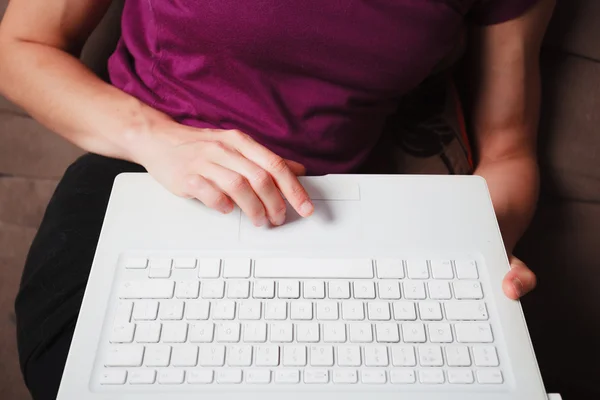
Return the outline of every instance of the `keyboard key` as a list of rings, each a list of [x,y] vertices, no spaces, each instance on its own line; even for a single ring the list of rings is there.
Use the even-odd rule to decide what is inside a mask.
[[[278,297],[282,299],[298,299],[300,296],[300,282],[296,280],[286,280],[278,282]]]
[[[402,333],[402,337],[404,342],[411,343],[424,343],[426,340],[424,324],[420,323],[403,323],[401,325]]]
[[[273,323],[269,325],[270,337],[271,342],[279,343],[283,343],[292,342],[293,338],[293,327],[292,323],[286,322],[279,323]]]
[[[310,280],[303,283],[303,297],[306,299],[325,299],[325,290],[323,281]]]
[[[445,382],[444,374],[442,369],[429,368],[427,369],[422,369],[418,371],[419,377],[419,381],[424,384],[441,384]]]
[[[263,259],[255,260],[255,278],[271,278],[324,279],[328,278],[333,279],[368,279],[374,277],[372,263],[370,259],[329,259],[294,258],[290,259]]]
[[[253,291],[253,297],[259,299],[270,299],[274,298],[275,292],[275,282],[268,280],[256,280],[253,285],[254,286]]]
[[[394,320],[412,320],[412,321],[416,320],[416,313],[415,304],[412,302],[393,302]]]
[[[452,321],[473,320],[475,321],[480,320],[488,320],[488,315],[486,305],[484,302],[478,301],[449,301],[444,304],[447,319]]]
[[[246,345],[236,345],[228,347],[227,352],[227,364],[230,366],[235,366],[240,367],[251,366],[252,360],[252,346]]]
[[[421,346],[418,348],[419,358],[419,364],[422,366],[443,366],[443,360],[442,351],[440,346],[436,346],[430,345],[432,346]]]
[[[267,384],[271,382],[271,370],[266,370],[253,368],[245,371],[244,374],[245,378],[245,382],[251,384]]]
[[[265,367],[274,367],[279,365],[279,347],[272,345],[262,345],[256,347],[255,356],[255,365]]]
[[[453,282],[453,286],[454,294],[456,299],[483,299],[483,293],[481,285],[478,281],[470,281],[466,280],[464,281],[459,281]]]
[[[491,369],[487,368],[485,369],[481,369],[476,371],[477,379],[478,382],[484,384],[499,384],[503,383],[503,376],[501,371],[497,369]]]
[[[201,285],[201,297],[204,299],[223,299],[224,295],[225,282],[218,280],[209,280],[207,281],[203,281]]]
[[[211,322],[199,322],[189,324],[189,341],[192,343],[212,343],[214,336],[214,324]]]
[[[369,320],[378,321],[387,321],[391,319],[390,311],[388,303],[384,302],[367,302],[368,318]]]
[[[357,367],[361,365],[361,354],[360,347],[356,345],[341,345],[337,347],[337,362],[338,366],[343,367]]]
[[[388,366],[389,363],[387,349],[385,346],[369,346],[364,348],[365,365],[369,367],[383,367]]]
[[[291,302],[290,311],[290,316],[292,320],[312,320],[313,318],[312,303],[303,301],[295,301]]]
[[[248,323],[244,325],[244,337],[243,335],[244,342],[253,343],[262,343],[266,342],[267,334],[267,327],[266,323],[262,322],[251,322],[253,323]]]
[[[175,282],[167,280],[150,280],[146,281],[129,281],[123,282],[120,294],[120,298],[125,299],[169,299],[173,297]]]
[[[124,324],[118,324],[114,326],[111,334],[110,343],[130,343],[133,341],[135,329],[135,324],[131,323],[126,323]]]
[[[416,375],[414,370],[406,369],[392,369],[390,372],[390,382],[394,384],[412,384],[416,382]]]
[[[420,281],[414,281],[408,280],[403,282],[403,290],[405,298],[411,300],[424,300],[426,297],[424,283]]]
[[[172,266],[172,260],[169,258],[165,258],[160,257],[156,258],[151,258],[149,261],[149,268],[152,269],[156,269],[160,270],[164,269],[168,269],[170,270]]]
[[[179,320],[183,319],[184,307],[184,302],[179,300],[166,300],[161,302],[160,307],[159,316],[161,320]]]
[[[402,260],[398,259],[379,259],[376,261],[377,277],[381,279],[403,279],[405,275],[404,274],[404,269]]]
[[[374,369],[360,370],[361,382],[367,384],[382,384],[386,383],[386,374],[384,370]]]
[[[392,365],[399,367],[411,367],[416,366],[415,350],[413,346],[402,345],[399,345],[391,347]]]
[[[429,277],[428,265],[426,260],[418,260],[415,259],[406,261],[407,271],[407,275],[409,279],[428,279]]]
[[[215,320],[233,320],[235,316],[235,312],[236,304],[233,300],[222,300],[213,303],[213,313],[212,318]]]
[[[100,375],[99,383],[102,385],[121,385],[125,384],[127,377],[127,370],[104,370]]]
[[[373,341],[372,328],[371,324],[367,323],[360,323],[356,322],[358,323],[353,323],[349,325],[350,333],[350,342],[357,343],[369,343]]]
[[[283,366],[290,366],[295,367],[306,366],[307,361],[306,350],[306,346],[298,345],[283,346]]]
[[[477,269],[477,265],[475,261],[471,260],[455,260],[456,275],[458,279],[478,279],[479,277]]]
[[[127,257],[124,262],[125,268],[130,269],[145,269],[147,266],[148,262],[147,258],[143,257]]]
[[[115,313],[114,324],[125,324],[131,322],[132,314],[134,305],[133,301],[124,300],[120,300],[117,304],[117,308]]]
[[[137,367],[141,366],[144,352],[144,346],[138,345],[115,345],[108,348],[105,366],[110,367]]]
[[[216,382],[220,384],[237,384],[242,382],[242,370],[238,369],[219,369],[216,374]]]
[[[175,297],[182,299],[197,299],[199,295],[199,281],[181,281],[176,283]]]
[[[236,343],[240,341],[240,332],[241,328],[239,323],[235,322],[227,322],[218,324],[217,329],[217,342],[224,343]]]
[[[354,294],[354,298],[359,299],[375,299],[375,287],[374,282],[370,281],[355,281],[353,284]]]
[[[241,302],[239,306],[238,317],[241,320],[257,320],[261,318],[261,302],[254,300],[247,300]]]
[[[429,338],[430,342],[435,343],[451,343],[453,340],[450,324],[446,323],[433,323],[428,325]]]
[[[287,317],[287,303],[284,301],[270,301],[266,303],[265,312],[265,316],[264,316],[266,320],[285,320]]]
[[[336,320],[339,318],[338,309],[338,303],[334,301],[318,301],[316,307],[316,314],[318,320]]]
[[[390,280],[380,281],[378,284],[379,294],[379,298],[382,299],[391,300],[400,299],[401,295],[398,282]]]
[[[400,341],[399,333],[398,328],[398,323],[377,323],[376,326],[376,338],[377,342],[382,343],[396,343]]]
[[[449,369],[447,372],[448,378],[448,382],[452,384],[473,384],[474,380],[472,371],[468,369]]]
[[[365,319],[363,303],[359,301],[346,301],[342,303],[342,318],[345,320],[358,321]]]
[[[450,346],[445,348],[447,365],[454,367],[467,367],[471,365],[471,361],[468,348],[465,346]]]
[[[291,369],[284,369],[282,370],[276,370],[275,375],[274,382],[278,384],[296,384],[300,382],[300,371]]]
[[[223,278],[249,278],[251,274],[251,263],[250,259],[238,258],[240,259],[225,259],[223,262]]]
[[[442,313],[440,303],[436,302],[424,301],[419,303],[419,312],[421,320],[427,321],[438,320],[442,320]]]
[[[227,297],[231,299],[245,299],[249,298],[250,294],[250,282],[242,280],[232,280],[227,283]]]
[[[456,323],[454,327],[455,327],[456,338],[458,342],[463,343],[489,343],[493,342],[493,337],[490,325],[485,323]]]
[[[185,310],[185,315],[186,319],[191,320],[205,320],[209,318],[210,305],[210,301],[201,300],[196,301],[191,301],[186,303]]]
[[[197,365],[198,357],[198,347],[194,345],[178,345],[173,347],[172,354],[172,359],[171,364],[176,367],[193,367]]]
[[[328,293],[330,299],[350,299],[350,286],[349,282],[345,281],[331,281],[328,285]]]
[[[499,364],[499,362],[495,346],[473,346],[472,350],[473,354],[474,362],[476,366],[489,367],[497,367]]]
[[[183,384],[185,377],[185,373],[183,370],[175,369],[163,369],[158,372],[158,384]]]
[[[137,324],[135,334],[135,341],[139,343],[158,343],[160,339],[161,331],[161,324],[157,322],[141,322]]]
[[[453,279],[454,275],[452,269],[451,260],[431,260],[430,262],[432,275],[434,279]]]
[[[187,374],[187,382],[190,384],[209,384],[213,382],[213,370],[207,369],[191,369],[193,370],[188,370]]]
[[[304,382],[308,384],[325,384],[329,382],[329,377],[328,370],[322,369],[306,369],[304,372]]]
[[[155,345],[147,346],[144,357],[144,365],[150,367],[167,367],[170,363],[172,347],[168,345],[160,345]]]
[[[220,277],[220,271],[221,259],[199,259],[198,278],[205,278],[212,279]]]
[[[199,365],[203,367],[219,367],[224,365],[225,359],[225,346],[221,345],[214,345],[206,344],[199,346]]]
[[[156,371],[152,369],[134,369],[129,373],[129,377],[128,382],[131,384],[154,384],[156,380]]]
[[[187,338],[188,324],[184,322],[164,322],[162,328],[162,334],[161,338],[164,343],[184,343]]]
[[[302,343],[311,343],[319,341],[319,325],[316,323],[301,323],[296,325],[296,338],[297,342]]]
[[[151,265],[149,270],[148,273],[148,277],[150,278],[154,278],[165,279],[170,277],[171,275],[171,270],[170,266],[167,268],[155,268]]]
[[[444,300],[451,299],[452,295],[451,296],[450,286],[448,282],[444,281],[431,281],[427,283],[429,294],[429,298],[436,300]]]
[[[332,377],[333,382],[337,384],[353,384],[357,383],[358,379],[358,374],[356,370],[346,369],[337,369],[333,370]]]
[[[158,315],[159,302],[155,300],[140,300],[136,301],[133,309],[133,319],[137,321],[144,320],[155,320]]]
[[[180,258],[175,258],[173,263],[175,268],[178,269],[194,269],[196,266],[196,259],[192,257],[178,257]]]
[[[333,366],[334,359],[333,354],[333,347],[328,345],[314,345],[310,347],[310,366]]]

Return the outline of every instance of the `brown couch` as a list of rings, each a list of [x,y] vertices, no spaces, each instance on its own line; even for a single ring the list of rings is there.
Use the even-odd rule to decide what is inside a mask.
[[[542,57],[544,88],[540,154],[543,182],[542,196],[537,216],[518,249],[518,254],[534,268],[539,278],[539,288],[523,302],[539,361],[548,390],[562,392],[566,400],[600,398],[600,388],[595,380],[600,376],[599,310],[600,302],[595,296],[600,286],[600,147],[600,0],[570,0],[560,2],[550,29]],[[28,395],[22,383],[17,363],[15,344],[13,303],[26,253],[52,191],[64,170],[81,152],[41,127],[21,110],[0,97],[0,372],[0,392],[5,399],[27,399]],[[119,0],[84,49],[83,60],[104,77],[106,58],[118,38]],[[0,0],[1,14],[8,0]]]

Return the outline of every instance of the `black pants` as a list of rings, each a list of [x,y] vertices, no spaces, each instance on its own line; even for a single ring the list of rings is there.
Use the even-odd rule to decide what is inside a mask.
[[[144,172],[142,166],[90,154],[82,157],[69,167],[57,188],[47,208],[42,222],[28,255],[15,305],[17,320],[17,337],[20,362],[25,381],[34,399],[55,399],[57,393],[84,293],[113,182],[118,174],[124,172]]]

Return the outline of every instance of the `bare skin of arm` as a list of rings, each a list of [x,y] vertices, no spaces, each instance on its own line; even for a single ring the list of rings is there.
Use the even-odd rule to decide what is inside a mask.
[[[278,226],[285,221],[285,197],[300,215],[307,216],[313,212],[312,203],[295,175],[302,174],[303,167],[292,161],[282,159],[241,132],[190,128],[177,123],[167,116],[96,77],[76,57],[89,35],[101,19],[110,4],[110,0],[11,0],[0,28],[0,91],[8,98],[25,109],[37,120],[68,140],[85,150],[103,155],[132,161],[143,165],[160,183],[177,195],[197,198],[208,206],[225,213],[230,212],[235,202],[258,226],[269,222]]]
[[[539,181],[536,148],[540,101],[539,54],[542,40],[556,0],[541,0],[522,16],[514,20],[477,29],[474,35],[473,57],[476,80],[472,111],[477,163],[475,174],[484,177],[487,181],[506,247],[509,254],[526,229],[534,213],[538,195]],[[534,288],[536,284],[535,276],[523,262],[511,256],[511,269],[503,283],[503,289],[509,298],[518,298]]]

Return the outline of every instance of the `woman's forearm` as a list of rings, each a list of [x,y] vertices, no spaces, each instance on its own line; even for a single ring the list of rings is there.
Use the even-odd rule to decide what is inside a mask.
[[[132,96],[104,82],[86,67],[76,58],[61,50],[44,44],[8,39],[2,39],[0,43],[0,91],[8,98],[22,107],[41,123],[81,148],[88,151],[112,157],[135,161],[133,146],[146,142],[142,136],[154,134],[152,127],[157,121],[168,120],[167,116],[151,108]]]
[[[510,253],[527,228],[535,211],[539,188],[539,179],[538,166],[534,157],[523,156],[501,160],[480,163],[475,172],[486,179],[507,251]]]

